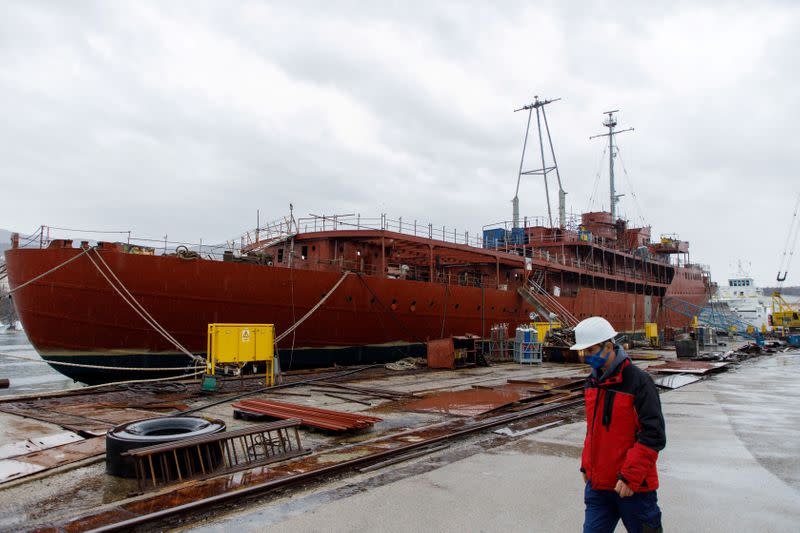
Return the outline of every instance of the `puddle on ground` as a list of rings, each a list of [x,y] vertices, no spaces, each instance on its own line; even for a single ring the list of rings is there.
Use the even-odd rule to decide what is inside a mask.
[[[521,399],[524,395],[510,390],[490,389],[476,389],[455,391],[447,391],[429,395],[418,400],[407,403],[403,408],[415,411],[425,411],[462,416],[476,416],[495,409],[499,407],[513,403]]]

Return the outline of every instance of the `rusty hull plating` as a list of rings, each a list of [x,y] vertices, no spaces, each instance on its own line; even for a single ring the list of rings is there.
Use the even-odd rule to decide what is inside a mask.
[[[204,355],[207,323],[273,323],[278,333],[285,331],[326,296],[345,270],[353,272],[311,317],[278,344],[282,368],[382,362],[424,353],[425,341],[455,335],[473,334],[486,338],[493,323],[507,323],[511,330],[542,311],[516,291],[532,277],[578,319],[594,315],[604,315],[619,332],[641,329],[645,322],[656,321],[668,328],[686,327],[689,319],[660,306],[664,296],[675,296],[701,306],[708,300],[708,276],[699,266],[669,260],[674,254],[684,254],[686,243],[670,248],[670,242],[650,243],[649,228],[627,228],[623,220],[612,223],[608,213],[586,213],[575,230],[538,226],[524,227],[524,237],[494,245],[451,242],[403,226],[374,228],[353,224],[318,224],[319,217],[298,221],[298,231],[283,239],[262,238],[245,247],[240,258],[228,253],[223,261],[188,256],[143,254],[141,249],[117,243],[98,243],[97,251],[138,302],[190,352]],[[162,374],[135,369],[173,367],[181,375],[190,362],[127,305],[86,257],[72,262],[14,293],[14,302],[29,339],[44,359],[119,368],[100,369],[53,366],[60,372],[86,383],[157,377]],[[5,252],[11,289],[83,252],[69,240],[41,241],[41,248],[13,248]]]

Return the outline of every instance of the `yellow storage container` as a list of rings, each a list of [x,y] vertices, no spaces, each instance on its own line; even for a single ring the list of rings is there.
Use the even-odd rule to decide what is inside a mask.
[[[550,330],[561,329],[561,324],[556,322],[534,322],[530,324],[536,329],[537,333],[537,340],[540,344],[543,342],[547,334]]]
[[[658,337],[658,328],[657,323],[645,323],[645,337],[650,338]]]
[[[217,364],[233,364],[242,365],[246,363],[263,361],[267,362],[267,384],[271,385],[274,381],[274,342],[275,336],[273,324],[236,324],[219,323],[208,325],[207,372],[214,376]]]

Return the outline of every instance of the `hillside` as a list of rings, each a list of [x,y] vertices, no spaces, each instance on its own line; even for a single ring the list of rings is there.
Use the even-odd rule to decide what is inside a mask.
[[[11,233],[9,230],[0,229],[0,261],[2,261],[2,252],[11,247],[10,241]]]

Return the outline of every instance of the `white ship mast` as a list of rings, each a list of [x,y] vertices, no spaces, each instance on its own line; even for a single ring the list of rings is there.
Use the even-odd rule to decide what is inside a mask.
[[[600,134],[592,136],[588,139],[593,139],[601,137],[608,137],[609,141],[609,159],[610,193],[610,209],[612,222],[615,222],[617,218],[616,205],[620,199],[625,194],[616,194],[615,186],[614,161],[616,155],[613,135],[634,130],[634,128],[628,128],[623,130],[613,131],[617,124],[615,114],[620,110],[613,110],[604,112],[607,116],[603,123],[604,126],[608,128],[608,133]]]

